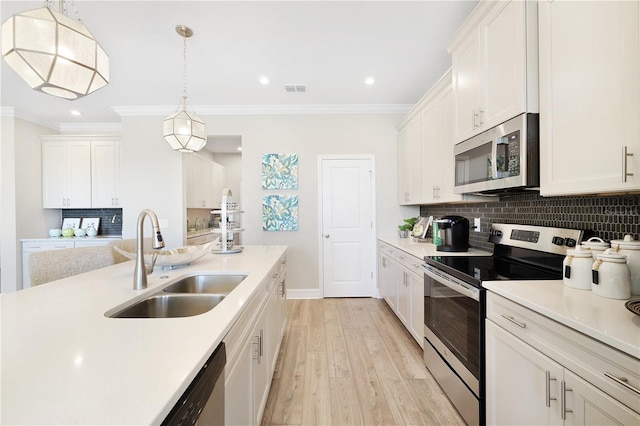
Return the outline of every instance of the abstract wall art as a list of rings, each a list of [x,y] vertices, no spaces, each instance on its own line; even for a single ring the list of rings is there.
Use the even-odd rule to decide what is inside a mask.
[[[263,195],[262,215],[263,219],[263,231],[298,231],[298,196],[282,195]]]
[[[282,190],[298,190],[298,158],[297,154],[263,154],[262,163],[262,189],[269,190],[279,189]]]

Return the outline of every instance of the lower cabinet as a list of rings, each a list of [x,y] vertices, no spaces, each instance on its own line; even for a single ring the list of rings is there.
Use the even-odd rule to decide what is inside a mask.
[[[424,280],[421,267],[422,260],[379,240],[378,249],[378,287],[382,296],[420,346],[424,347]]]
[[[516,304],[489,293],[486,327],[486,424],[587,425],[640,424],[640,401],[634,392],[613,382],[608,383],[606,374],[619,375],[623,370],[626,382],[635,388],[640,374],[640,361],[612,351],[616,351],[582,335],[577,335],[575,339],[559,324],[554,325],[552,320],[538,320],[537,314],[529,316],[521,315],[523,307],[508,309]],[[513,321],[519,322],[518,330],[507,328],[513,325]],[[585,379],[582,374],[597,383],[598,387]],[[582,370],[579,374],[571,370]],[[546,339],[547,330],[550,338]]]
[[[227,362],[225,376],[225,424],[246,426],[251,425],[260,425],[263,412],[265,407],[285,325],[286,308],[285,275],[286,258],[283,257],[274,267],[271,274],[264,280],[253,299],[248,303],[246,309],[224,339],[227,350]]]

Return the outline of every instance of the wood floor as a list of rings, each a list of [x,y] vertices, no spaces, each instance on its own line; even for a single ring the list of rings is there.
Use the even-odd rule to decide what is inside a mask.
[[[464,425],[463,421],[424,366],[421,349],[382,299],[357,298],[345,299],[289,300],[287,326],[261,425]]]

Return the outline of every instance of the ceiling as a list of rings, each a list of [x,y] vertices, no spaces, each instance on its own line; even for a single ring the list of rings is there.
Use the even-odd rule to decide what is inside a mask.
[[[122,115],[167,115],[177,110],[183,91],[183,39],[173,29],[179,23],[193,28],[194,36],[187,41],[187,84],[189,109],[200,115],[212,113],[318,112],[391,111],[403,112],[426,92],[452,64],[445,46],[478,1],[230,1],[76,1],[75,5],[83,21],[110,57],[110,85],[84,98],[69,101],[31,90],[3,61],[0,70],[1,107],[13,107],[15,116],[63,130],[74,126],[119,124]],[[42,7],[43,1],[2,1],[0,5],[0,16],[3,22],[14,13]],[[307,92],[290,94],[283,89],[285,84],[306,84]],[[259,84],[260,76],[267,76],[271,82],[267,85]],[[370,76],[376,79],[370,87],[363,82]],[[83,114],[76,118],[69,113],[73,108]]]

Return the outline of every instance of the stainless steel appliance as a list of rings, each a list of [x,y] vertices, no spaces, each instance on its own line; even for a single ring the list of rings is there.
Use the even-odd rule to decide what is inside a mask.
[[[469,244],[469,220],[460,216],[447,216],[436,220],[438,232],[438,236],[437,251],[456,252],[463,252],[468,250]]]
[[[424,266],[424,310],[425,340],[424,359],[426,365],[467,423],[472,425],[485,423],[484,391],[484,339],[485,293],[482,283],[504,280],[551,280],[562,279],[562,264],[567,247],[574,247],[583,239],[583,231],[579,230],[508,224],[493,224],[489,238],[494,244],[493,256],[426,256]]]
[[[221,426],[225,425],[224,374],[226,362],[226,352],[224,341],[215,350],[171,411],[162,423],[163,426],[191,425],[216,426]]]
[[[539,187],[539,121],[538,114],[525,113],[454,146],[455,164],[455,185],[454,192],[458,194],[476,193],[489,194],[508,190]]]

